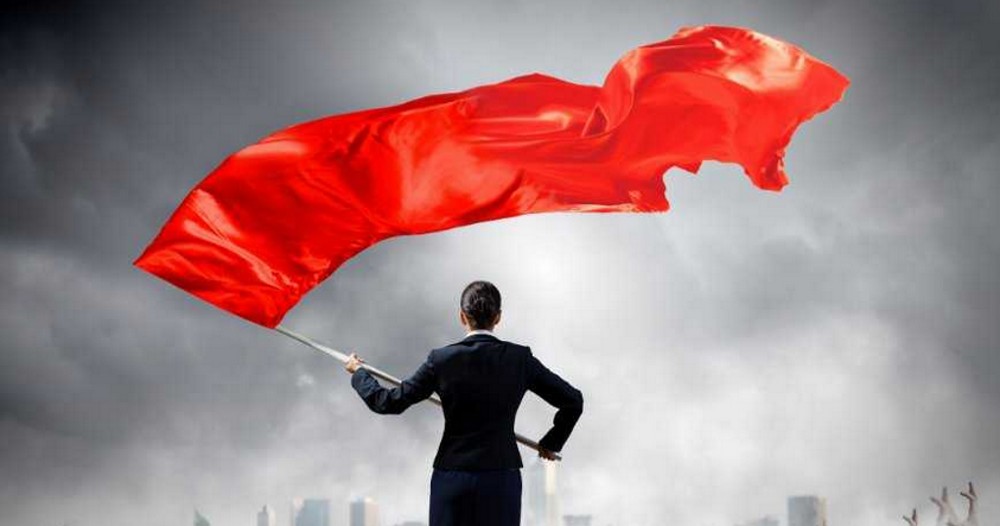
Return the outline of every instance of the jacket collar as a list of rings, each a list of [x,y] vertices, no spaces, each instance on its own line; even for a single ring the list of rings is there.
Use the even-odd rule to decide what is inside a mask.
[[[492,334],[480,333],[471,334],[460,340],[464,342],[481,341],[499,341],[499,338]]]

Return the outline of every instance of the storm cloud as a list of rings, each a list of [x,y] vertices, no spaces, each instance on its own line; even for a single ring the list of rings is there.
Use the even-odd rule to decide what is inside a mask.
[[[371,495],[382,507],[384,524],[426,518],[431,463],[443,423],[438,408],[423,404],[392,418],[372,415],[354,393],[339,363],[221,311],[130,265],[187,192],[228,154],[288,124],[537,72],[598,85],[613,62],[631,47],[665,39],[683,25],[743,25],[798,44],[852,78],[843,102],[800,127],[787,153],[790,185],[780,192],[761,192],[734,166],[708,162],[696,177],[677,170],[664,175],[672,210],[665,214],[539,214],[383,242],[352,259],[289,314],[285,324],[405,377],[432,349],[462,338],[457,295],[471,279],[493,280],[505,297],[499,337],[528,344],[544,363],[585,392],[585,411],[559,464],[563,513],[592,513],[598,525],[729,525],[767,513],[783,517],[787,495],[811,493],[827,497],[832,526],[894,524],[914,505],[929,519],[929,496],[943,486],[977,482],[985,521],[1000,516],[1000,230],[1000,130],[1000,7],[987,1],[549,2],[180,2],[31,3],[4,8],[0,50],[0,524],[159,525],[187,523],[196,507],[218,525],[248,524],[267,502],[287,525],[288,503],[295,496],[331,498],[338,524],[346,524],[348,498]],[[527,396],[517,426],[522,435],[541,436],[553,414],[538,398]]]

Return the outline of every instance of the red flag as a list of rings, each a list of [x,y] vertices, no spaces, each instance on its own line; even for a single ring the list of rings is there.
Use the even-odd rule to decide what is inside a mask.
[[[739,163],[756,187],[777,191],[787,183],[781,159],[796,126],[840,100],[849,82],[842,74],[793,45],[746,29],[704,26],[682,29],[669,39],[630,50],[613,65],[602,86],[583,85],[536,73],[458,92],[429,95],[397,105],[337,115],[289,127],[231,155],[189,194],[134,264],[219,307],[264,326],[274,327],[299,299],[354,255],[381,240],[398,235],[427,233],[522,214],[548,212],[651,212],[668,210],[662,173],[674,166],[696,172],[703,159]]]

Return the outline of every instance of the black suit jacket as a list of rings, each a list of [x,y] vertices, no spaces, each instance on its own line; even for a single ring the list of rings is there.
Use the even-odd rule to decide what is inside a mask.
[[[407,408],[437,392],[441,399],[445,418],[445,427],[433,464],[434,468],[476,470],[514,468],[523,467],[516,443],[514,427],[516,413],[526,391],[531,391],[557,408],[552,427],[539,441],[540,446],[556,452],[561,450],[582,412],[583,400],[582,393],[543,365],[532,353],[529,347],[504,341],[491,334],[471,334],[457,343],[432,350],[414,374],[401,382],[400,387],[384,388],[365,368],[360,368],[351,376],[351,384],[372,411],[382,414],[400,414]]]

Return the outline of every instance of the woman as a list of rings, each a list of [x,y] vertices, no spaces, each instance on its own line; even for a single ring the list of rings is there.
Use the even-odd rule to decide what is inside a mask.
[[[352,375],[351,383],[369,408],[379,414],[396,414],[437,392],[441,399],[445,417],[445,427],[434,461],[431,482],[429,520],[430,526],[518,526],[520,521],[521,485],[521,458],[515,440],[514,423],[517,410],[526,391],[532,391],[557,408],[552,426],[539,442],[539,456],[552,461],[563,447],[582,412],[583,400],[582,393],[543,365],[527,347],[499,339],[492,332],[501,317],[501,297],[497,287],[486,281],[473,281],[461,293],[459,318],[467,333],[461,341],[431,351],[415,373],[395,388],[384,388],[361,365],[364,361],[352,353],[345,367]]]

